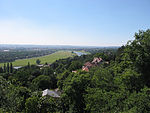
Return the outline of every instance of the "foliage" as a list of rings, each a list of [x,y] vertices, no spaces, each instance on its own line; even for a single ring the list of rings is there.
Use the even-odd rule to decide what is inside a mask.
[[[51,84],[52,86],[52,82],[50,77],[46,75],[41,75],[37,77],[32,81],[34,86],[35,86],[36,89],[42,89],[43,90],[48,89],[52,87]]]
[[[71,71],[79,69],[82,67],[82,63],[78,61],[72,61],[70,66],[69,67],[70,72]]]
[[[0,53],[0,63],[12,62],[18,59],[22,59],[36,57],[47,55],[51,54],[52,53],[56,52],[56,50],[55,49],[51,50],[53,49],[45,49],[45,50],[40,48],[40,50],[31,49],[27,49],[23,48],[25,49],[19,48],[14,49],[10,48],[10,50],[6,52],[6,51],[0,51],[1,55]],[[5,48],[3,49],[5,50]]]
[[[38,108],[38,104],[39,98],[34,96],[32,97],[31,97],[26,100],[25,107],[27,113],[40,113]]]
[[[45,64],[45,62],[50,63],[52,63],[56,61],[57,60],[65,58],[71,57],[75,54],[70,53],[72,52],[64,51],[59,51],[55,52],[53,54],[53,51],[51,55],[51,53],[47,55],[47,53],[44,57],[44,55],[35,57],[36,58],[32,57],[32,58],[18,59],[14,61],[12,61],[14,67],[15,66],[26,66],[28,63],[29,61],[31,66],[33,63],[35,65],[36,64],[36,60],[38,59],[41,60],[41,64]],[[3,66],[4,64],[5,63],[0,63],[0,66]]]
[[[36,60],[36,64],[38,64],[39,65],[41,61],[38,59]]]
[[[8,68],[11,69],[11,64],[7,66],[7,64],[1,69],[0,74],[0,112],[19,112],[36,113],[61,112],[65,113],[69,112],[74,113],[148,113],[150,110],[150,73],[149,69],[150,65],[150,30],[145,30],[135,34],[135,38],[133,41],[129,41],[125,46],[120,47],[117,52],[114,48],[112,49],[91,49],[83,50],[92,53],[87,55],[77,56],[57,60],[50,65],[46,65],[41,68],[35,65],[29,65],[21,68],[21,69],[10,71],[8,73]],[[82,67],[87,61],[91,62],[94,57],[102,57],[104,62],[100,64],[91,68],[90,68],[89,72],[82,71]],[[42,96],[41,94],[44,89],[53,89],[56,93],[59,89],[60,98],[56,98],[49,96]],[[106,61],[110,62],[106,65],[104,64]],[[76,73],[71,71],[76,70]]]
[[[144,83],[145,81],[146,85],[150,86],[150,76],[149,78],[150,73],[149,69],[150,65],[150,53],[149,55],[150,51],[150,31],[149,29],[145,31],[139,31],[139,33],[135,33],[135,40],[128,42],[126,46],[125,45],[124,54],[125,55],[127,54],[129,58],[128,58],[133,64],[136,69],[136,71],[137,71],[143,75]]]
[[[90,74],[70,74],[65,81],[64,84],[63,90],[64,92],[62,96],[63,102],[64,102],[67,109],[66,110],[70,112],[72,111],[77,112],[83,112],[85,107],[84,99],[83,95],[87,92],[85,92],[86,87],[90,86],[89,85],[89,80],[90,82],[89,75]]]

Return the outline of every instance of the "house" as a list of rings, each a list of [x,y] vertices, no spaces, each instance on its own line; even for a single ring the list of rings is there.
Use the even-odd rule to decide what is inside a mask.
[[[72,73],[77,73],[77,71],[72,71]]]
[[[57,89],[53,91],[54,90],[44,89],[46,90],[42,91],[42,96],[46,96],[47,95],[55,98],[59,98],[61,93],[58,89]]]
[[[102,58],[99,58],[95,57],[92,62],[86,62],[82,68],[83,71],[87,71],[88,72],[90,68],[95,67],[93,66],[98,66],[98,63],[99,65],[102,61],[103,62]]]
[[[84,67],[83,65],[82,70],[88,72],[89,72],[89,68],[88,67]]]
[[[45,65],[42,64],[40,64],[36,66],[40,67],[43,67]]]
[[[86,62],[84,65],[84,67],[88,67],[89,68],[93,66],[93,64],[89,62]]]
[[[94,64],[98,64],[103,61],[102,58],[99,58],[95,57],[92,62]]]
[[[19,69],[23,67],[21,66],[16,66],[18,67],[12,67],[15,69]]]
[[[93,64],[89,62],[86,62],[82,68],[83,71],[87,71],[87,73],[92,66],[93,68]]]
[[[36,66],[40,67],[40,69],[47,68],[45,67],[50,67],[51,64],[40,64]]]

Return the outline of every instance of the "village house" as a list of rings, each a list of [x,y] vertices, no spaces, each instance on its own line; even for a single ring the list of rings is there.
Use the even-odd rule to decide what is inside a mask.
[[[84,66],[83,65],[82,70],[88,72],[89,70],[89,68]]]
[[[95,57],[92,62],[86,62],[82,68],[82,70],[88,72],[90,68],[95,67],[93,66],[98,66],[99,64],[103,62],[102,58],[99,58]]]
[[[94,58],[92,62],[94,64],[100,64],[98,63],[102,62],[102,58]]]

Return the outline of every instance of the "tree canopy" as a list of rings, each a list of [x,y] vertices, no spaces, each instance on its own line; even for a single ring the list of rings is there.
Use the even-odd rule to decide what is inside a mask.
[[[28,65],[17,70],[13,69],[12,72],[12,64],[5,64],[4,67],[0,68],[0,112],[12,112],[43,113],[50,112],[63,113],[67,112],[76,113],[148,113],[150,110],[150,69],[149,71],[150,63],[150,29],[136,33],[135,34],[135,39],[129,42],[115,51],[114,49],[87,49],[91,54],[79,56],[69,57],[71,58],[61,59],[56,61],[50,65],[46,65],[41,68],[35,65]],[[82,71],[82,66],[86,63],[91,61],[96,57],[100,57],[104,60],[101,63],[90,68],[88,72],[86,71]],[[56,98],[49,96],[42,96],[42,90],[49,89],[55,92],[60,93],[60,97]]]

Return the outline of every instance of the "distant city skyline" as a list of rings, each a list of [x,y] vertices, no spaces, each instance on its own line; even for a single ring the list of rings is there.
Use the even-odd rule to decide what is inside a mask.
[[[150,0],[89,0],[43,0],[45,1],[39,0],[0,0],[0,44],[20,44],[43,45],[62,45],[85,46],[120,46],[126,44],[128,40],[134,40],[134,34],[140,30],[145,30],[150,28],[150,13],[149,15],[150,7]]]

